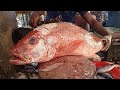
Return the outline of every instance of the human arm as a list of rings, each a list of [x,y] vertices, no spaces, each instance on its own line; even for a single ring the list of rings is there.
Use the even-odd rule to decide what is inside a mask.
[[[83,11],[79,12],[80,14],[83,18],[91,27],[91,28],[101,35],[103,36],[102,40],[104,43],[104,48],[100,51],[107,51],[111,44],[112,35],[101,25],[103,24],[101,24],[96,20],[92,17],[90,13],[86,11]]]

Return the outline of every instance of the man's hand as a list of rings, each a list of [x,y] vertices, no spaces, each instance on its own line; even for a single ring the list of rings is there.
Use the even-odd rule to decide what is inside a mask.
[[[40,15],[37,13],[33,13],[30,18],[29,25],[33,27],[37,27],[39,23],[40,19]]]
[[[107,51],[109,48],[111,44],[112,35],[107,35],[103,37],[102,40],[104,44],[104,46],[102,50],[100,51]]]

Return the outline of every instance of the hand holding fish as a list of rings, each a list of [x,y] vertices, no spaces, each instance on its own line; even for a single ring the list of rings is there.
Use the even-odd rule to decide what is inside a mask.
[[[104,44],[104,46],[102,50],[100,51],[107,51],[109,48],[111,44],[112,35],[107,35],[103,37],[102,40]]]

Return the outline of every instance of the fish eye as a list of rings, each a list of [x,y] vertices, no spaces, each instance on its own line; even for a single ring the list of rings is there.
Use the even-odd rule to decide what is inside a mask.
[[[33,45],[37,43],[37,39],[35,37],[31,37],[29,41],[29,44]]]

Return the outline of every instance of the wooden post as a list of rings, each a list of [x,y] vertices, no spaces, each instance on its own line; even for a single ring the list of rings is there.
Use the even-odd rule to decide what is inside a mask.
[[[0,60],[2,60],[0,63],[0,80],[2,77],[2,79],[6,78],[10,78],[11,74],[12,75],[14,70],[12,66],[9,62],[10,58],[9,53],[10,48],[13,46],[12,37],[12,32],[16,27],[17,29],[16,20],[16,13],[13,11],[0,11]]]

